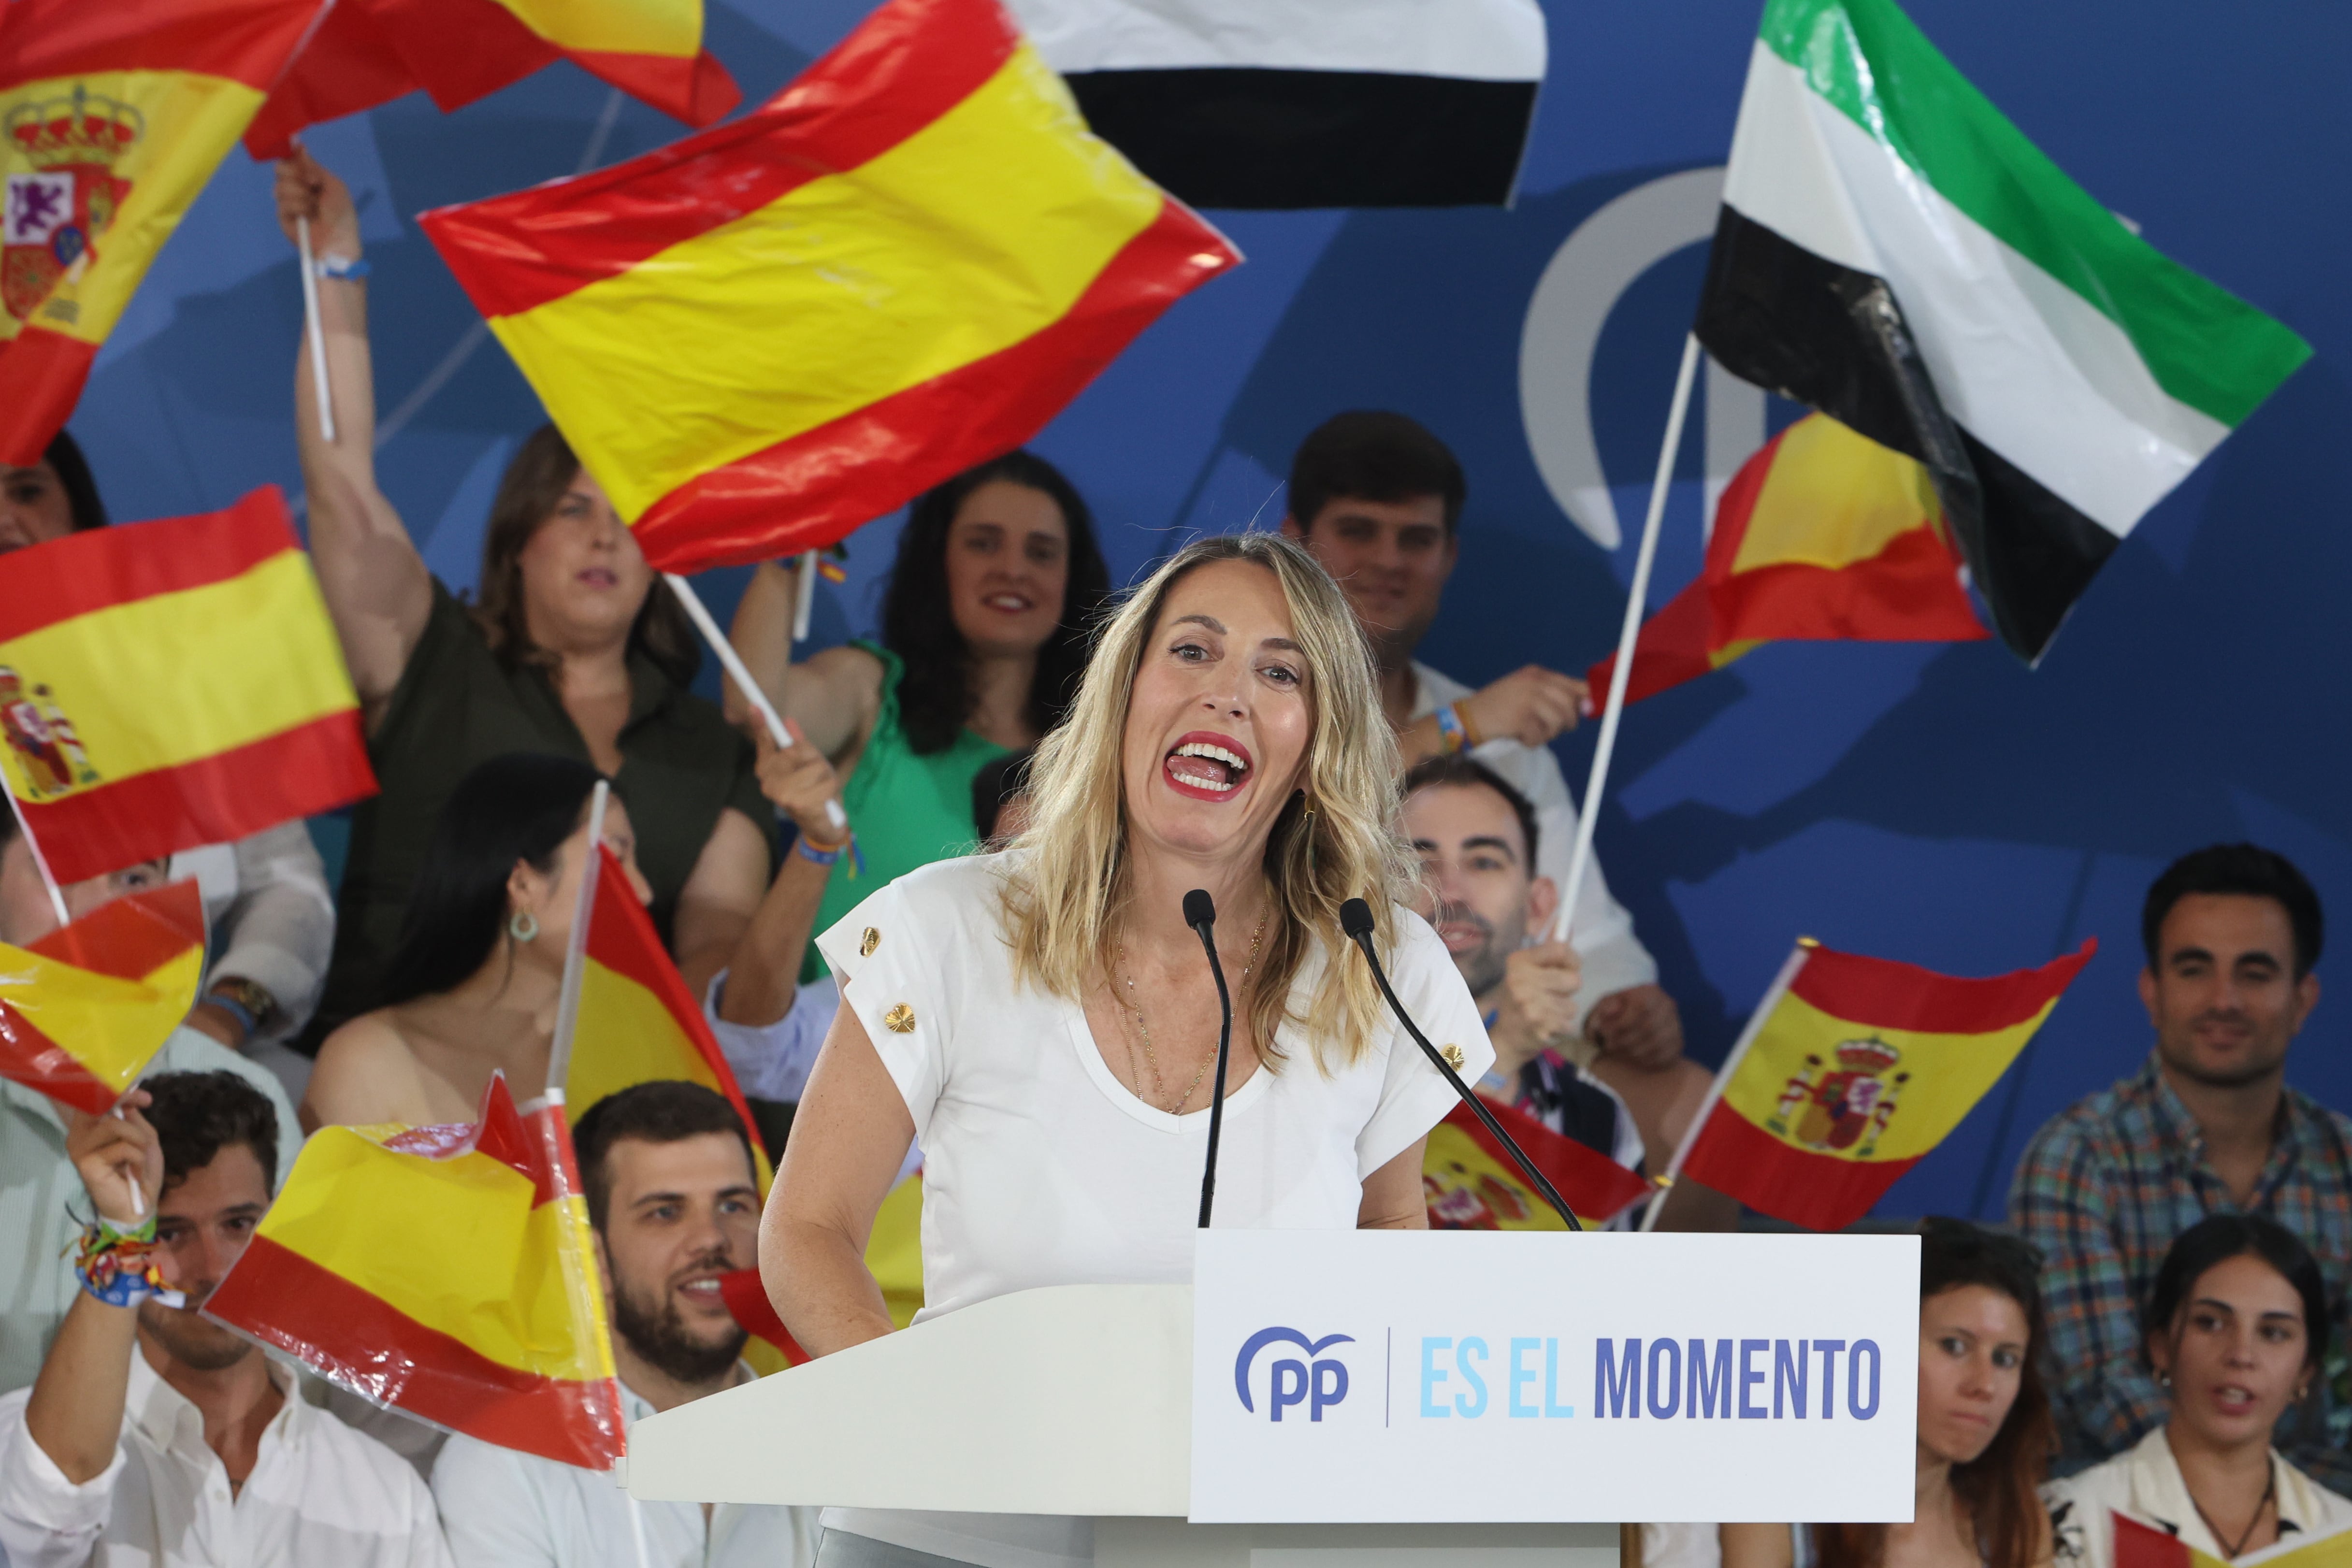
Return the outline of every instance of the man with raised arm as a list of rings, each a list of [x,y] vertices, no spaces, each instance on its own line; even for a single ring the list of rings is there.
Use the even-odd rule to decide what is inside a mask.
[[[68,1145],[91,1220],[79,1249],[82,1291],[66,1314],[31,1388],[0,1397],[0,1557],[16,1568],[78,1568],[98,1563],[228,1568],[445,1568],[449,1562],[430,1495],[414,1470],[389,1449],[302,1400],[291,1373],[272,1364],[257,1345],[200,1315],[204,1302],[245,1249],[269,1202],[278,1157],[278,1118],[268,1099],[236,1072],[163,1073],[131,1092],[115,1116],[71,1113]]]

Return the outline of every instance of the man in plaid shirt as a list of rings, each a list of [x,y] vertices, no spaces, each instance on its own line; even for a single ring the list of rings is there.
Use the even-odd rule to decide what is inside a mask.
[[[2321,1261],[2336,1326],[2326,1367],[2312,1396],[2284,1419],[2276,1440],[2295,1465],[2338,1492],[2352,1492],[2352,1386],[2347,1386],[2347,1299],[2352,1299],[2352,1121],[2284,1084],[2287,1049],[2317,1000],[2323,912],[2311,884],[2282,856],[2246,843],[2201,849],[2173,863],[2149,890],[2142,918],[2147,963],[2138,985],[2157,1035],[2154,1053],[2137,1074],[2063,1112],[2038,1132],[2020,1166],[2010,1197],[2012,1223],[2042,1254],[2062,1448],[2059,1474],[2124,1451],[2168,1418],[2168,1398],[2142,1355],[2141,1306],[2172,1240],[2207,1214],[2240,1210],[2266,1214],[2299,1235]]]

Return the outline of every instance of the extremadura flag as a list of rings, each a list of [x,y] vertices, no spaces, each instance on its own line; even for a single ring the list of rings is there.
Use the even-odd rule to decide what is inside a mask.
[[[1811,413],[1783,431],[1740,468],[1723,493],[1699,577],[1643,624],[1625,697],[1629,703],[1722,667],[1770,640],[1942,641],[1981,640],[1987,635],[1971,608],[1935,487],[1922,464],[1855,434],[1822,413]],[[1616,663],[1613,653],[1587,674],[1595,689],[1607,690]]]
[[[1916,966],[1831,950],[1801,941],[1724,1067],[1675,1163],[1678,1171],[1780,1219],[1818,1230],[1837,1230],[1863,1217],[1889,1186],[1942,1141],[2008,1068],[2097,948],[2095,940],[2041,967],[1985,978],[1951,977]]]
[[[162,888],[128,894],[22,947],[0,945],[0,1075],[93,1115],[107,1113],[133,1083],[185,1017],[195,999],[205,959],[205,936],[201,900],[195,883],[185,880]]]
[[[554,1096],[518,1112],[501,1075],[492,1079],[476,1124],[325,1126],[310,1136],[247,1250],[207,1301],[205,1315],[299,1359],[324,1376],[380,1404],[490,1443],[590,1469],[607,1470],[625,1450],[624,1423],[591,1228],[560,1103]]]
[[[7,594],[0,597],[0,767],[55,876],[68,883],[194,847],[240,839],[289,819],[329,810],[374,792],[359,707],[320,591],[275,486],[255,491],[224,512],[86,530],[10,554]]]
[[[94,359],[156,255],[249,121],[323,6],[323,0],[11,0],[0,9],[0,178],[5,178],[5,215],[0,217],[0,376],[9,392],[0,402],[0,465],[33,465],[73,411]]]
[[[2052,162],[1944,58],[1891,0],[1769,0],[1750,59],[1696,332],[1731,372],[1826,413],[1858,433],[1926,464],[2000,636],[2022,657],[2036,661],[2115,545],[2312,353],[2294,332],[2158,251]]]
[[[822,547],[967,467],[1024,442],[1175,299],[1241,259],[1229,242],[1089,131],[1065,86],[993,0],[891,0],[775,98],[745,117],[604,171],[424,215],[421,225],[657,569],[683,573]]]

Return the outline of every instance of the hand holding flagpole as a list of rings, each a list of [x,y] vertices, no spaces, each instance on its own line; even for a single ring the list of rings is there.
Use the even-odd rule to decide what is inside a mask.
[[[663,577],[717,656],[726,673],[759,714],[772,739],[779,748],[788,748],[796,744],[782,719],[727,637],[721,632],[687,579],[678,574],[665,572]],[[826,802],[827,820],[835,830],[846,830],[849,822],[837,800]],[[804,567],[813,563],[804,559]]]

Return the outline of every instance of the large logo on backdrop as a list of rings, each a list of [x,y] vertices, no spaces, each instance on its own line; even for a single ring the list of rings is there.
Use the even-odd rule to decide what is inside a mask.
[[[1274,1326],[1255,1333],[1243,1343],[1234,1364],[1234,1385],[1244,1410],[1255,1415],[1256,1409],[1251,1387],[1253,1364],[1261,1352],[1275,1344],[1296,1345],[1303,1356],[1286,1356],[1268,1363],[1267,1406],[1270,1421],[1280,1423],[1286,1408],[1307,1404],[1310,1422],[1321,1422],[1325,1410],[1344,1401],[1349,1387],[1349,1373],[1344,1362],[1323,1355],[1335,1345],[1355,1343],[1352,1336],[1336,1333],[1314,1340],[1294,1328]]]
[[[30,162],[31,171],[8,173],[0,214],[0,302],[18,320],[28,319],[62,281],[79,277],[97,257],[96,240],[107,232],[132,184],[114,172],[116,162],[144,134],[144,120],[136,108],[76,84],[68,95],[17,103],[0,116],[0,132],[12,157]],[[66,300],[52,314],[71,317]]]
[[[1615,549],[1622,532],[1595,439],[1591,392],[1594,358],[1605,326],[1627,290],[1657,263],[1713,235],[1720,214],[1724,167],[1717,164],[1664,176],[1625,192],[1592,213],[1562,242],[1538,281],[1523,321],[1520,354],[1520,406],[1530,453],[1549,492],[1583,532],[1604,549]],[[1708,361],[1702,414],[1707,516],[1730,476],[1766,440],[1767,393]]]

